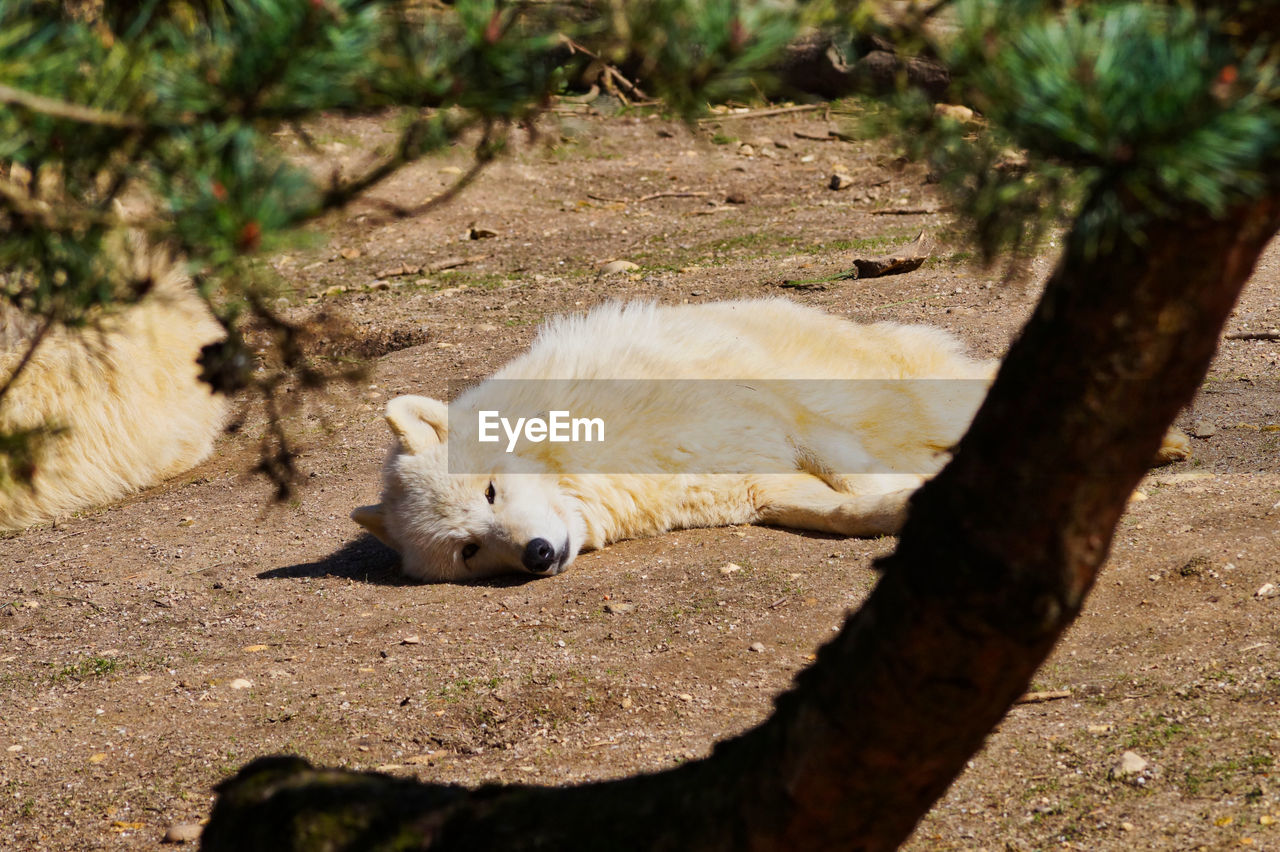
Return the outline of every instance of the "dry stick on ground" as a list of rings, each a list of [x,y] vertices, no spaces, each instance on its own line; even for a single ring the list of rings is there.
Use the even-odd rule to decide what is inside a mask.
[[[587,197],[592,199],[606,202],[627,204],[644,202],[661,198],[671,198],[705,197],[711,193],[700,191],[663,191],[632,199],[606,197],[588,193]]]
[[[333,850],[593,849],[682,850],[896,849],[980,747],[1076,616],[1107,555],[1117,522],[1176,413],[1191,400],[1210,364],[1223,326],[1266,241],[1280,228],[1279,194],[1234,208],[1216,220],[1196,208],[1150,222],[1142,246],[1124,238],[1090,262],[1075,232],[1032,317],[1010,351],[985,402],[945,470],[916,494],[896,551],[879,563],[884,577],[761,727],[717,746],[709,758],[656,774],[567,788],[488,786],[473,790],[309,766],[299,758],[281,757],[254,762],[222,787],[202,844],[206,852],[323,848]]]
[[[730,113],[699,118],[699,123],[706,123],[727,120],[734,120],[759,118],[784,114],[829,109],[831,104],[826,103],[803,105],[765,109],[742,113]]]
[[[613,90],[613,93],[627,103],[626,97],[614,89],[613,83],[619,84],[636,100],[645,101],[649,99],[648,95],[635,84],[620,73],[618,69],[593,52],[567,37],[563,37],[563,41],[571,51],[581,53],[590,58],[600,65],[602,72],[601,77],[606,89]]]
[[[888,208],[866,211],[871,215],[930,215],[943,212],[948,212],[950,208],[936,207],[903,207],[901,208]]]

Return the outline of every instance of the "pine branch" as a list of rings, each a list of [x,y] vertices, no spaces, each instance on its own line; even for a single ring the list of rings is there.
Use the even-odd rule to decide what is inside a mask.
[[[88,107],[31,93],[0,83],[0,102],[21,107],[29,111],[56,118],[64,119],[87,125],[127,129],[138,129],[146,125],[141,119],[120,113]]]

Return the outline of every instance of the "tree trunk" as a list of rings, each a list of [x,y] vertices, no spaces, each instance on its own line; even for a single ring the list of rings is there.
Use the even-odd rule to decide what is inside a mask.
[[[1195,211],[1149,224],[1142,248],[1122,236],[1115,247],[1089,261],[1075,236],[951,464],[916,495],[896,552],[882,561],[883,577],[869,598],[759,728],[718,746],[709,758],[664,773],[572,788],[490,787],[470,790],[311,767],[299,759],[271,758],[250,765],[223,786],[203,843],[208,851],[346,850],[809,849],[886,850],[897,847],[975,753],[1074,619],[1106,556],[1116,523],[1178,410],[1191,400],[1210,363],[1220,331],[1261,250],[1280,225],[1280,195],[1236,208],[1217,221]]]

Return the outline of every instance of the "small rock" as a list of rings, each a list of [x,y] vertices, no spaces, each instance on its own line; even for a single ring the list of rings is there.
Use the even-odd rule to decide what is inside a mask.
[[[1180,568],[1179,572],[1182,577],[1198,577],[1203,575],[1212,565],[1212,561],[1207,557],[1203,555],[1196,555]]]
[[[1127,822],[1122,822],[1121,827],[1122,831],[1129,832],[1134,831],[1135,827],[1133,823]]]
[[[203,829],[199,823],[176,823],[169,826],[166,830],[162,842],[173,844],[179,844],[197,841],[200,837]]]
[[[627,614],[635,610],[635,605],[630,603],[609,603],[604,606],[604,612],[612,614]]]
[[[242,648],[243,653],[258,653],[267,650],[269,646],[265,644],[254,644]]]
[[[719,571],[722,575],[729,575],[742,570],[742,566],[735,563],[730,562],[720,568]]]
[[[1194,437],[1204,439],[1209,438],[1216,434],[1217,430],[1216,426],[1212,422],[1205,420],[1197,420],[1192,425],[1190,429],[1190,434]]]
[[[463,169],[457,166],[446,166],[439,169],[439,173],[454,176],[459,176],[463,174]]]
[[[1148,761],[1133,751],[1125,751],[1118,762],[1110,769],[1110,777],[1122,780],[1135,778],[1142,775],[1148,767]]]
[[[411,266],[409,265],[401,265],[399,266],[391,267],[381,270],[376,273],[376,278],[388,278],[420,274],[424,268],[420,265]]]
[[[755,642],[750,645],[749,648],[750,651],[758,653],[763,653],[765,650],[765,646],[760,642]]]
[[[841,172],[834,172],[829,179],[828,187],[833,190],[840,190],[845,189],[853,185],[854,179],[848,174]]]
[[[362,253],[359,249],[348,247],[340,249],[339,254],[343,259],[351,260],[359,258]]]
[[[324,290],[321,296],[327,298],[331,298],[344,293],[348,290],[344,285],[332,285]]]
[[[743,205],[747,203],[747,198],[742,192],[730,192],[725,199],[726,204]]]
[[[420,636],[414,635],[404,637],[399,644],[406,645],[416,645],[421,644]]]
[[[620,703],[621,709],[630,709],[633,705],[633,699],[629,696],[625,696]]]
[[[962,105],[948,104],[939,103],[934,106],[934,115],[940,118],[949,118],[962,124],[977,123],[981,122],[971,108]]]
[[[1112,732],[1114,729],[1114,725],[1107,723],[1102,724],[1093,724],[1087,726],[1087,731],[1092,734],[1104,734]]]
[[[789,141],[781,138],[776,138],[772,140],[772,144],[776,147],[780,149],[788,149],[791,147]]]
[[[625,260],[614,260],[605,263],[600,266],[598,271],[600,275],[608,275],[640,269],[639,265],[633,262]]]
[[[700,297],[705,295],[705,291],[701,290],[690,290],[690,296],[695,297]]]
[[[693,696],[688,693],[682,693],[678,695],[679,700],[686,702],[693,702]]]
[[[479,226],[474,223],[469,227],[467,234],[467,239],[472,240],[476,240],[492,238],[498,236],[498,231],[488,228]]]
[[[751,157],[756,154],[754,147],[749,144],[741,144],[738,149],[738,153],[740,156]]]
[[[243,678],[236,678],[230,682],[229,687],[234,690],[241,690],[251,688],[253,685],[250,680]]]
[[[1280,590],[1274,583],[1266,583],[1259,588],[1255,593],[1255,597],[1262,599],[1266,599],[1275,597],[1280,594]]]
[[[194,517],[182,517],[178,523],[178,526],[183,527],[191,527],[194,523]]]

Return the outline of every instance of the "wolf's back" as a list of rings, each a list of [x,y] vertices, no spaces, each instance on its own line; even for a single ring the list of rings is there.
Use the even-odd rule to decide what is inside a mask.
[[[81,329],[51,329],[0,404],[0,435],[35,430],[31,468],[0,477],[0,529],[17,529],[73,511],[106,503],[190,468],[208,455],[224,420],[225,400],[199,381],[196,360],[202,347],[224,334],[186,278],[166,260],[153,289],[139,303]],[[0,309],[0,385],[16,370],[35,328],[31,321]]]

